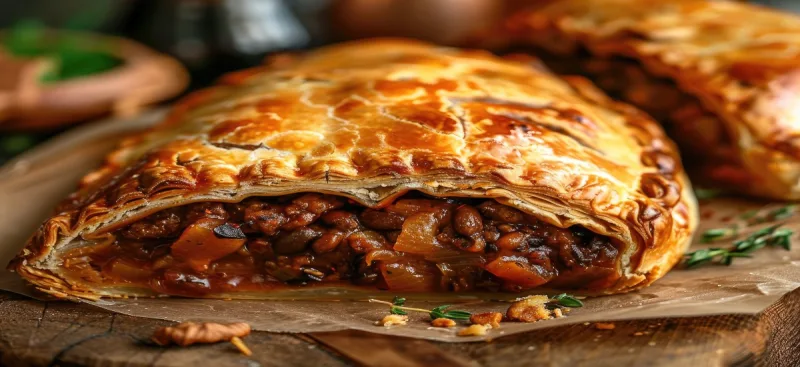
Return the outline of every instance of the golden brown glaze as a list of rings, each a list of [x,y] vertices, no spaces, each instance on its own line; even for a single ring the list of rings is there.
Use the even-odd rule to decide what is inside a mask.
[[[729,189],[752,195],[781,199],[800,199],[800,75],[800,17],[740,2],[696,0],[561,0],[547,6],[515,15],[507,24],[505,37],[563,54],[574,54],[583,46],[598,58],[623,57],[639,61],[650,74],[673,80],[681,90],[699,99],[703,106],[721,122],[713,137],[690,134],[673,138],[688,145],[707,138],[705,157],[727,155],[731,158],[722,164],[709,160],[702,170],[704,176]],[[721,141],[730,141],[730,150],[722,146]]]
[[[161,209],[201,201],[235,202],[249,196],[271,196],[310,191],[346,196],[366,206],[377,207],[412,189],[431,195],[493,198],[563,228],[578,224],[598,233],[618,239],[626,245],[620,267],[620,280],[610,288],[591,291],[613,293],[644,286],[665,274],[676,263],[687,246],[696,222],[696,206],[674,146],[650,118],[632,107],[611,101],[581,78],[562,80],[527,63],[503,61],[485,52],[459,50],[402,40],[371,40],[328,47],[297,57],[275,59],[270,65],[225,76],[219,85],[190,95],[154,130],[129,139],[108,156],[104,165],[84,178],[79,191],[69,197],[35,234],[10,266],[43,291],[63,297],[121,296],[127,293],[102,292],[83,284],[68,283],[59,273],[61,250],[84,239],[90,244],[102,242],[104,233]]]

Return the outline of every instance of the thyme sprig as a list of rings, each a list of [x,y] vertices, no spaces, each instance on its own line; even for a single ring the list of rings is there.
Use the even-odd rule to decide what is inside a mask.
[[[739,218],[747,222],[748,225],[753,225],[775,221],[778,221],[790,218],[797,212],[797,207],[795,204],[791,204],[770,210],[765,215],[759,215],[760,210],[755,209],[746,212],[740,215]]]
[[[711,248],[699,250],[686,254],[686,267],[691,268],[713,261],[715,258],[719,258],[719,262],[725,265],[730,265],[736,257],[751,257],[751,253],[766,246],[776,246],[781,247],[787,250],[791,250],[791,243],[790,239],[794,232],[788,229],[779,228],[784,224],[779,223],[755,232],[743,240],[734,241],[732,248]]]
[[[455,320],[469,320],[472,315],[470,312],[459,310],[448,310],[452,305],[443,305],[436,307],[431,310],[420,308],[409,307],[405,306],[406,298],[395,296],[391,302],[374,299],[369,299],[369,303],[378,303],[390,306],[390,314],[407,315],[407,311],[411,311],[428,313],[431,319],[444,318]],[[562,308],[566,307],[571,308],[576,308],[583,307],[583,302],[574,296],[563,293],[548,299],[546,306],[549,309]]]
[[[394,297],[393,301],[390,302],[374,299],[367,300],[372,303],[379,303],[391,306],[390,313],[403,315],[407,314],[406,311],[427,312],[432,319],[441,318],[446,318],[454,320],[469,320],[471,313],[465,311],[453,310],[446,310],[452,305],[445,305],[439,306],[431,310],[419,308],[408,307],[404,306],[406,299],[401,297]]]
[[[686,253],[685,267],[690,268],[711,262],[715,259],[719,259],[720,264],[730,265],[736,257],[751,257],[751,253],[766,246],[775,246],[791,250],[791,236],[795,233],[791,230],[780,227],[785,223],[778,223],[757,231],[742,240],[734,241],[731,248],[708,248]],[[797,205],[792,204],[770,210],[761,216],[762,209],[750,210],[739,215],[739,219],[745,221],[747,226],[776,221],[782,221],[792,217],[797,213]],[[701,238],[701,242],[708,243],[723,240],[733,239],[739,235],[739,226],[735,224],[727,227],[711,229],[704,232]]]
[[[471,313],[465,311],[455,310],[447,310],[451,305],[443,305],[433,309],[429,314],[431,319],[444,318],[455,320],[469,320],[471,316]]]

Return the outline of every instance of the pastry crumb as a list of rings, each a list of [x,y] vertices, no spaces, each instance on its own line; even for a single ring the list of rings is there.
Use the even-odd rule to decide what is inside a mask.
[[[408,316],[404,315],[399,315],[391,314],[386,316],[381,320],[375,323],[379,326],[389,327],[395,325],[406,325],[408,321]]]
[[[243,354],[247,356],[252,355],[252,352],[240,338],[250,334],[251,328],[247,323],[237,323],[223,324],[207,322],[200,323],[188,322],[184,322],[176,325],[157,329],[151,338],[153,342],[161,346],[167,346],[173,344],[184,347],[199,343],[214,343],[224,341],[230,341]]]
[[[557,308],[552,311],[554,319],[555,318],[561,318],[565,317],[565,316],[560,308]]]
[[[488,330],[491,329],[491,325],[484,325],[475,324],[460,330],[458,333],[459,336],[479,336],[486,335]]]
[[[445,318],[438,318],[431,321],[431,325],[434,327],[447,328],[454,327],[457,323],[453,320]]]
[[[485,325],[491,325],[492,328],[499,328],[503,317],[502,313],[496,312],[485,312],[487,313],[474,314],[470,317],[470,321],[472,324]]]
[[[509,320],[525,322],[535,322],[537,321],[551,319],[553,315],[544,305],[550,300],[547,296],[531,296],[519,300],[513,303],[508,309],[506,315]]]
[[[594,323],[594,327],[599,330],[612,330],[616,327],[614,323]]]

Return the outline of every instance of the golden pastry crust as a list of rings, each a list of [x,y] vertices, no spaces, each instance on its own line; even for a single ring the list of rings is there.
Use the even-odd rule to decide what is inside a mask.
[[[800,199],[800,113],[796,105],[800,98],[800,16],[739,2],[690,0],[562,0],[544,7],[515,15],[508,21],[503,37],[534,44],[559,53],[573,53],[580,45],[599,57],[621,56],[639,61],[650,74],[671,79],[685,92],[699,99],[705,109],[717,117],[731,142],[733,152],[730,166],[705,167],[703,175],[731,189],[752,195],[781,199]],[[699,139],[699,136],[675,136],[677,140]]]
[[[376,40],[337,45],[226,76],[219,85],[190,95],[153,131],[129,139],[108,156],[104,165],[84,178],[80,189],[58,208],[58,213],[44,223],[10,266],[46,293],[71,297],[118,296],[68,282],[59,275],[58,250],[77,240],[101,241],[104,233],[163,208],[207,200],[234,202],[253,195],[269,196],[308,191],[347,196],[367,206],[376,207],[411,189],[435,196],[490,197],[562,227],[579,224],[595,232],[615,238],[625,244],[620,280],[610,288],[593,291],[614,294],[643,286],[662,276],[677,262],[688,245],[698,215],[690,188],[674,146],[650,118],[632,107],[611,101],[580,77],[564,81],[525,63],[504,61],[484,52],[450,49],[404,40]]]

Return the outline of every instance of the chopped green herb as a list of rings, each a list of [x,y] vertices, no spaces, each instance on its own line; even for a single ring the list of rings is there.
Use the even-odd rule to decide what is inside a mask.
[[[576,308],[583,307],[583,303],[581,301],[574,297],[565,293],[552,297],[551,301],[555,302],[559,305],[566,307]]]

